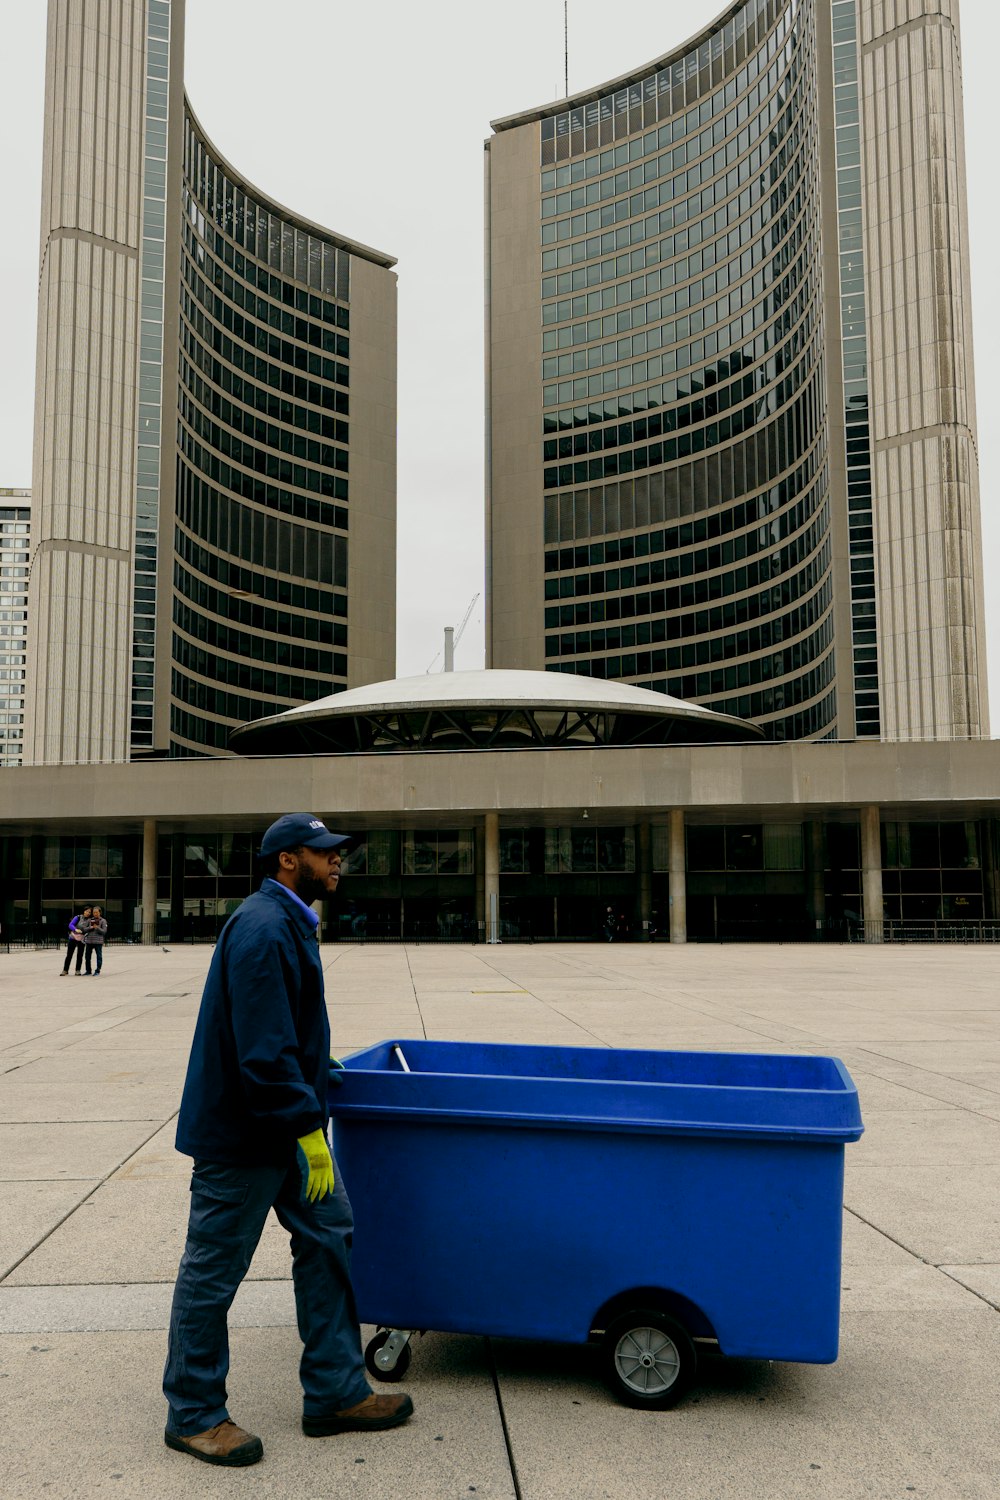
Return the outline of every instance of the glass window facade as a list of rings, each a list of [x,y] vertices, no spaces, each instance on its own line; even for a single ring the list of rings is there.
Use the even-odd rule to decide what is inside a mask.
[[[831,6],[840,288],[849,529],[853,683],[857,737],[879,737],[881,729],[879,700],[877,631],[865,283],[865,257],[862,210],[858,27],[856,0],[834,0]]]
[[[774,740],[833,735],[837,725],[830,498],[815,114],[817,109],[817,38],[814,6],[751,0],[697,49],[622,89],[541,120],[540,238],[546,669],[628,681],[757,721]]]
[[[130,746],[133,752],[149,751],[153,748],[158,542],[160,503],[161,421],[163,389],[164,286],[169,108],[169,69],[171,34],[171,0],[147,0],[143,157],[143,212],[142,217],[137,471],[132,637]]]
[[[31,523],[30,492],[26,490],[0,489],[0,768],[21,765],[24,733],[24,705],[27,651],[27,598]]]
[[[183,755],[225,749],[233,725],[333,693],[348,684],[347,594],[350,502],[350,253],[335,242],[288,220],[230,174],[189,116],[184,121],[180,340],[171,658],[171,754]]]

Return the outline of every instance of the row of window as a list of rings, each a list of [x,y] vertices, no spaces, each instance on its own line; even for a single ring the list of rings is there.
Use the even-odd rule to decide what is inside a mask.
[[[347,472],[349,465],[348,449],[319,444],[299,434],[261,423],[269,441],[272,435],[276,440],[271,450],[257,447],[225,426],[212,420],[185,391],[181,389],[179,403],[180,415],[197,435],[205,439],[214,449],[247,469],[281,482],[326,495],[333,495],[335,480],[332,470]],[[309,468],[279,456],[281,452],[292,453],[321,468]]]
[[[216,618],[207,617],[175,598],[173,606],[173,620],[178,629],[194,640],[211,645],[214,650],[289,668],[294,671],[308,672],[332,676],[337,671],[336,663],[346,659],[330,651],[303,646],[279,636],[264,636],[239,630],[223,624]]]
[[[766,617],[761,624],[724,636],[706,636],[679,647],[670,647],[657,665],[655,661],[652,670],[675,672],[768,650],[812,628],[828,610],[832,596],[832,582],[828,576],[819,591],[801,605],[785,614]],[[618,651],[662,643],[689,633],[690,616],[650,619],[546,639],[546,655],[552,658],[599,651]]]
[[[181,288],[181,311],[198,338],[234,367],[287,392],[292,388],[281,377],[293,368],[318,380],[348,388],[350,383],[349,366],[270,336],[263,347],[270,358],[259,358],[255,348],[232,338],[216,324],[190,294],[186,287]]]
[[[183,485],[177,496],[176,517],[192,534],[227,556],[290,575],[300,580],[345,587],[347,575],[347,538],[327,530],[302,526],[262,510],[246,506],[226,494],[217,494],[205,486]]]
[[[883,877],[896,875],[892,890],[900,889],[900,875],[915,876],[923,884],[907,883],[907,889],[959,891],[979,888],[965,877],[982,873],[980,825],[973,821],[953,820],[924,822],[885,820],[880,828]],[[549,873],[592,870],[630,872],[637,868],[635,825],[584,826],[500,828],[500,873]],[[690,822],[685,827],[686,869],[690,872],[794,871],[806,868],[806,828],[800,823],[710,825]],[[458,873],[457,864],[474,871],[475,832],[470,828],[431,830],[370,829],[351,844],[344,864],[347,875],[384,877],[402,873]],[[252,876],[263,829],[161,835],[157,842],[156,874],[162,880],[209,882]],[[88,835],[45,837],[37,854],[41,880],[115,881],[142,873],[142,838],[137,835]],[[821,825],[822,841],[818,868],[830,871],[861,871],[860,840],[857,823]],[[0,875],[5,881],[30,881],[34,854],[30,837],[11,835],[0,841]],[[651,866],[658,873],[669,869],[669,828],[655,823],[650,829]]]
[[[214,716],[223,721],[221,734],[213,742],[223,747],[228,742],[228,734],[232,726],[254,719],[281,713],[291,705],[287,699],[280,701],[268,701],[229,692],[194,678],[187,672],[176,668],[172,669],[171,690],[175,706],[191,708]],[[316,680],[310,680],[310,700],[322,696],[325,689]],[[182,738],[198,740],[196,736],[184,734]]]
[[[300,409],[281,399],[276,392],[312,406],[347,416],[349,412],[349,395],[346,390],[311,380],[257,358],[249,351],[241,351],[237,366],[262,384],[255,385],[234,372],[230,365],[215,357],[210,346],[202,342],[188,325],[181,322],[181,346],[190,359],[215,385],[245,404],[292,425],[310,427],[314,413],[300,413]],[[229,359],[232,352],[232,340],[225,358]],[[295,414],[291,419],[285,414],[290,408]]]
[[[245,662],[218,656],[214,650],[205,650],[174,632],[172,640],[172,660],[180,672],[252,694],[257,700],[252,714],[243,717],[260,716],[260,697],[284,700],[284,705],[314,700],[332,691],[333,683],[329,677],[314,677],[274,671]],[[336,656],[335,675],[346,682],[347,670],[346,656]]]
[[[718,668],[704,672],[638,684],[689,702],[698,701],[718,712],[757,722],[764,718],[808,702],[828,688],[834,677],[834,652],[830,653],[816,666],[800,676],[786,677],[775,685],[729,698],[719,696],[737,685],[729,675],[737,671],[736,667]],[[651,669],[652,652],[642,651],[621,656],[601,657],[567,663],[579,674],[610,680],[641,680]]]
[[[751,65],[755,76],[782,43],[792,23],[788,9],[780,16],[776,29],[768,35],[778,9],[778,0],[752,0],[694,51],[669,66],[612,93],[542,120],[542,165],[587,150],[622,135],[630,134],[654,122],[660,116],[676,114],[730,77],[722,98],[726,101],[749,83]]]
[[[765,135],[774,147],[784,138],[798,100],[786,88],[760,108],[777,83],[761,79],[730,109],[721,90],[714,99],[642,136],[563,167],[541,173],[542,217],[546,219],[588,207],[624,192],[632,191],[706,156],[749,123],[742,150]]]
[[[691,407],[691,422],[699,422],[712,412],[710,406],[700,404],[699,398],[703,392],[714,391],[738,371],[745,372],[729,386],[729,404],[735,404],[734,392],[745,397],[762,392],[780,375],[794,366],[808,347],[807,331],[811,324],[810,320],[794,331],[784,345],[759,364],[753,364],[753,348],[739,349],[690,375],[674,378],[644,389],[630,391],[543,415],[543,430],[546,435],[559,431],[575,430],[624,417],[640,418],[647,412],[694,397]],[[649,436],[648,428],[642,435]]]
[[[800,390],[811,369],[813,351],[811,346],[792,371],[763,395],[756,395],[754,389],[762,373],[759,367],[730,385],[711,389],[703,396],[692,402],[685,402],[665,411],[655,411],[648,417],[605,428],[591,428],[573,435],[544,441],[542,458],[546,461],[602,452],[645,441],[707,421],[726,412],[741,399],[754,398],[749,404],[720,422],[718,430],[728,438],[751,429],[766,417],[774,414]],[[588,473],[588,478],[599,478],[600,473]]]
[[[738,344],[774,320],[770,328],[772,348],[798,323],[811,296],[812,286],[804,284],[791,302],[785,302],[775,287],[730,323],[715,322],[715,311],[725,309],[723,316],[728,318],[729,296],[672,322],[658,325],[627,337],[543,359],[543,379],[597,369],[663,348],[694,333],[713,332],[719,349]],[[664,374],[699,361],[703,356],[692,349],[664,354],[661,369]],[[752,290],[751,282],[743,285]]]
[[[235,561],[203,546],[179,527],[175,527],[174,544],[176,558],[193,568],[205,578],[221,584],[223,588],[299,610],[321,610],[325,613],[346,614],[346,600],[343,594],[336,594],[306,586],[288,579],[254,572]]]
[[[171,742],[171,754],[177,756],[190,755],[215,750],[226,750],[231,726],[214,720],[207,720],[185,710],[172,703],[170,714]],[[286,705],[277,704],[270,707],[270,712],[280,712]],[[262,705],[253,703],[252,710],[259,714]],[[197,751],[189,749],[190,745],[200,747]]]
[[[823,398],[814,381],[787,412],[765,426],[754,428],[748,440],[720,446],[706,458],[662,470],[662,476],[649,475],[650,521],[672,520],[728,503],[757,488],[774,483],[804,451],[807,455],[820,427],[818,407]],[[605,531],[628,528],[609,525],[607,485],[601,490],[577,490],[545,498],[545,542],[566,541],[595,534],[603,499]],[[664,454],[679,457],[703,445],[697,439],[718,433],[723,423],[680,438],[620,455],[614,467],[611,459],[603,460],[603,475],[643,468],[661,462]],[[562,466],[558,471],[565,483],[584,482],[590,477],[591,462]]]
[[[650,591],[648,595],[637,595],[638,600],[648,600],[647,606],[637,612],[655,614],[690,608],[713,600],[748,592],[769,581],[783,580],[819,549],[828,529],[828,511],[825,505],[810,526],[796,538],[770,556],[723,573],[707,573],[692,582]],[[644,564],[640,568],[629,567],[560,578],[547,578],[545,582],[545,599],[588,597],[596,594],[615,593],[636,587],[635,574],[653,566]],[[707,553],[683,553],[683,558],[706,562]],[[819,556],[826,556],[828,548],[823,547]],[[799,588],[799,595],[808,590]],[[616,618],[605,614],[604,618]]]
[[[761,286],[770,285],[782,276],[796,257],[805,237],[805,226],[800,219],[777,248],[768,243],[769,237],[764,237],[731,259],[728,255],[728,241],[712,241],[698,251],[636,277],[604,286],[600,289],[542,304],[543,327],[620,307],[627,308],[644,297],[677,286],[674,305],[669,311],[683,310],[710,297],[750,275],[755,266],[760,266]],[[628,331],[617,326],[607,332]],[[663,309],[662,297],[655,305]],[[624,319],[625,312],[615,316]],[[628,313],[631,321],[634,309]]]
[[[810,447],[818,431],[822,412],[823,393],[818,389],[815,377],[811,377],[808,387],[786,410],[767,424],[761,424],[758,406],[755,402],[725,417],[674,438],[588,460],[546,468],[544,472],[544,487],[549,490],[627,474],[664,464],[669,464],[717,446],[724,448],[744,433],[755,433],[763,439],[766,452],[764,473],[758,482],[767,483],[786,470],[796,457]]]
[[[649,158],[643,166],[592,182],[589,186],[541,201],[541,241],[544,246],[615,226],[679,199],[715,179],[713,203],[762,173],[767,187],[776,183],[801,142],[802,79],[798,80],[790,97],[784,90],[771,101],[782,113],[773,130],[768,128],[769,110],[756,115],[753,122],[726,140],[726,122],[719,120],[714,151],[712,130],[705,131],[702,137],[658,158]],[[582,207],[585,211],[562,218],[553,215]],[[703,142],[709,154],[701,156]]]
[[[253,408],[289,428],[296,428],[346,445],[349,441],[349,424],[346,419],[327,415],[320,411],[298,406],[270,391],[261,389],[230,374],[227,388],[237,399],[231,401],[197,371],[182,354],[180,361],[180,379],[199,403],[219,417],[224,425],[249,437],[274,447],[281,445],[272,438],[279,430],[255,414]],[[300,457],[308,456],[304,447],[300,450],[285,448]],[[209,359],[207,363],[213,367],[217,361]],[[219,364],[219,374],[225,369]]]
[[[771,553],[780,543],[800,530],[826,496],[824,484],[814,484],[797,502],[775,512],[767,523],[739,531],[735,523],[738,515],[754,517],[758,507],[754,501],[729,512],[716,512],[702,521],[625,538],[610,538],[605,542],[563,550],[568,568],[596,563],[627,562],[648,556],[651,560],[613,570],[622,587],[643,587],[729,566],[761,552]],[[561,571],[562,553],[546,553],[546,573]],[[573,580],[574,592],[592,593],[585,580],[607,575],[577,575]],[[710,536],[730,537],[696,551],[689,550]]]
[[[226,490],[268,508],[321,524],[346,530],[348,526],[348,512],[344,507],[332,505],[303,494],[299,494],[265,482],[251,474],[234,467],[200,444],[182,424],[178,427],[178,448],[188,463]],[[341,476],[322,475],[326,493],[345,501],[348,497],[348,481]],[[292,482],[298,484],[313,472],[296,465],[292,467]],[[303,481],[301,488],[307,487]]]
[[[629,307],[616,314],[590,319],[586,322],[543,332],[543,352],[583,345],[602,337],[637,330],[649,323],[672,318],[676,311],[685,315],[662,324],[661,344],[668,344],[727,320],[760,298],[762,307],[774,310],[788,302],[811,265],[814,249],[810,241],[803,246],[798,256],[778,279],[772,275],[773,261],[716,300],[697,306],[704,297],[713,297],[729,280],[715,272],[678,290]],[[722,267],[724,272],[732,270],[734,281],[742,274],[738,260]]]
[[[744,440],[714,450],[704,457],[675,467],[637,476],[634,480],[545,496],[544,512],[544,543],[548,546],[613,531],[676,520],[731,504],[770,483],[767,434],[761,429]],[[812,453],[788,477],[804,485],[819,454]],[[628,520],[630,514],[641,519]]]
[[[574,379],[543,387],[543,405],[551,406],[591,399],[683,369],[700,365],[705,359],[713,359],[722,350],[729,359],[733,355],[725,349],[728,341],[739,342],[742,338],[742,319],[739,326],[733,325],[732,335],[729,327],[710,332],[689,345],[681,345],[661,356],[618,369],[604,369],[598,373],[586,375],[587,355],[585,351],[558,357],[563,361],[569,360],[574,369]],[[774,341],[765,334],[758,334],[749,348],[741,351],[747,362],[763,359],[768,349],[774,347]]]
[[[183,279],[193,298],[202,305],[221,327],[230,332],[246,346],[262,351],[286,364],[302,367],[301,360],[309,348],[344,359],[349,358],[349,340],[347,336],[301,319],[293,318],[295,343],[281,337],[270,328],[234,310],[232,304],[217,295],[210,284],[195,268],[189,257],[185,255],[183,265]],[[289,316],[278,311],[278,319]]]
[[[836,174],[840,250],[841,330],[844,365],[850,504],[849,522],[851,603],[874,598],[873,579],[874,562],[871,503],[870,434],[867,418],[867,356],[864,294],[864,248],[854,244],[856,211],[860,201],[861,146],[858,119],[858,21],[855,1],[836,0],[831,9],[834,50],[834,121],[837,165]],[[852,649],[857,733],[877,735],[880,727],[877,640],[874,619],[867,617],[863,629],[853,621]]]
[[[198,298],[211,310],[210,287],[223,295],[214,299],[217,317],[222,316],[217,309],[239,307],[248,315],[242,326],[255,329],[254,337],[258,343],[261,327],[268,327],[298,342],[349,359],[350,350],[348,334],[337,330],[348,326],[348,309],[326,304],[335,316],[332,325],[312,319],[256,293],[231,277],[185,225],[183,240],[185,250],[184,279]],[[241,314],[231,313],[239,321]]]
[[[665,615],[664,602],[658,591],[620,595],[561,608],[574,608],[574,622],[580,621],[584,610],[590,611],[582,623],[638,619],[635,641],[622,644],[651,644],[658,639],[675,640],[718,634],[758,620],[769,621],[802,598],[811,612],[813,600],[824,599],[829,588],[830,547],[826,544],[821,553],[794,576],[788,577],[758,593],[732,598],[710,608],[689,609],[664,619],[646,620],[642,617]],[[823,611],[817,602],[816,616]]]
[[[602,298],[601,311],[608,305],[621,305],[648,292],[667,289],[714,267],[724,268],[737,261],[741,276],[779,251],[781,236],[761,239],[768,223],[764,208],[756,209],[744,233],[741,224],[731,228],[728,210],[722,210],[701,225],[692,225],[649,249],[654,253],[636,252],[648,268],[644,276],[621,282],[617,278],[628,277],[642,266],[631,267],[629,256],[622,256],[580,269],[542,277],[543,325],[564,321],[569,314],[554,310],[565,308],[567,294],[577,294],[600,285]],[[569,297],[574,316],[599,309],[578,307],[582,299],[577,295]]]
[[[700,364],[706,358],[712,358],[725,348],[725,340],[717,330],[689,346],[681,346],[668,355],[617,370],[604,370],[599,374],[587,375],[578,370],[574,379],[544,386],[543,403],[545,407],[590,399],[670,373],[674,370]],[[748,362],[763,358],[767,346],[764,338],[758,335],[750,349],[738,351]],[[584,366],[586,358],[581,352],[577,362]],[[735,352],[729,351],[725,358],[732,360]]]
[[[812,634],[779,651],[766,655],[731,661],[711,674],[700,673],[672,679],[689,685],[694,682],[703,683],[711,676],[712,681],[720,680],[723,686],[712,688],[699,687],[699,692],[736,690],[786,678],[819,658],[833,641],[833,619],[829,614]],[[678,670],[680,664],[676,661],[672,667],[667,658],[681,653],[659,648],[635,653],[636,671],[659,673]],[[599,651],[604,649],[624,650],[627,643],[605,647],[599,639],[594,639],[589,649]],[[547,650],[547,656],[574,655],[576,651],[551,651]],[[669,687],[668,692],[687,698],[692,694]],[[595,637],[603,636],[605,632],[594,632]]]
[[[343,619],[332,619],[333,614],[347,616],[347,596],[311,588],[303,588],[303,610],[282,610],[269,608],[255,599],[235,597],[227,591],[217,589],[174,562],[174,587],[180,595],[216,617],[259,631],[347,648],[347,626]]]
[[[729,177],[739,178],[736,170],[691,198],[680,200],[645,218],[633,218],[616,229],[541,252],[542,273],[587,263],[603,255],[641,246],[655,240],[653,261],[674,257],[657,253],[672,241],[657,238],[688,225],[686,244],[677,245],[676,233],[672,238],[677,250],[687,250],[707,236],[714,237],[725,225],[748,224],[748,241],[754,237],[754,221],[759,220],[756,232],[779,213],[783,204],[793,197],[807,164],[801,154],[792,163],[779,183],[773,185],[763,177],[752,178],[739,192],[739,180],[730,184]],[[691,232],[696,222],[702,225],[702,233],[694,240]]]
[[[753,526],[759,506],[753,501],[727,512],[717,512],[699,522],[573,548],[546,553],[546,573],[608,562],[627,562],[634,558],[651,557],[652,561],[618,569],[618,577],[629,577],[629,586],[641,587],[671,581],[694,572],[729,566],[761,551],[769,551],[800,529],[826,497],[826,484],[816,484],[796,503],[776,512],[763,525]],[[687,550],[710,537],[728,536],[732,539],[718,542],[700,553]],[[738,518],[750,519],[751,530],[738,530]],[[546,625],[559,623],[548,617],[558,611],[546,609]]]
[[[230,238],[263,263],[325,294],[349,302],[350,278],[350,258],[348,252],[290,222],[253,197],[242,185],[231,181],[222,167],[214,162],[205,142],[199,137],[189,116],[185,120],[183,175],[208,217]],[[204,235],[206,221],[201,216],[198,227]]]
[[[770,133],[751,150],[751,141],[763,131],[746,129],[676,177],[665,177],[657,182],[658,172],[652,171],[652,181],[637,192],[628,192],[627,171],[591,184],[588,190],[576,189],[571,196],[595,194],[595,202],[604,197],[603,205],[563,219],[546,219],[546,200],[542,206],[541,244],[550,246],[626,222],[692,193],[680,220],[672,219],[663,228],[672,228],[675,222],[686,223],[693,212],[716,203],[759,176],[759,189],[768,190],[775,187],[801,144],[802,128],[798,116],[802,101],[796,88],[796,98],[784,107],[784,116],[776,133]],[[693,191],[711,180],[711,197]],[[667,172],[672,171],[670,156],[659,157]],[[616,198],[620,183],[628,196]],[[795,112],[795,123],[789,130],[789,120]],[[648,169],[661,164],[650,160]]]
[[[297,312],[315,323],[325,323],[334,328],[349,330],[350,314],[348,307],[326,300],[276,276],[265,267],[237,255],[235,267],[231,255],[228,262],[235,275],[224,269],[226,259],[223,247],[227,242],[213,229],[206,235],[204,244],[195,234],[189,221],[183,226],[183,241],[192,259],[203,269],[226,299],[262,321],[306,342],[311,340],[297,332],[294,316]]]

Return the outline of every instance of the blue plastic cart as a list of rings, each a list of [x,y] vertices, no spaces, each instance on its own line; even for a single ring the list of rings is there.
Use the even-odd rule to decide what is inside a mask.
[[[695,1377],[698,1344],[714,1343],[725,1356],[828,1364],[838,1354],[844,1145],[863,1132],[856,1089],[840,1060],[826,1057],[562,1048],[405,1040],[380,1044],[347,1058],[343,1086],[331,1092],[336,1154],[356,1212],[353,1269],[360,1318],[381,1330],[365,1352],[369,1370],[380,1379],[399,1379],[409,1362],[410,1335],[424,1329],[578,1343],[600,1340],[611,1388],[631,1406],[664,1408],[673,1404]]]

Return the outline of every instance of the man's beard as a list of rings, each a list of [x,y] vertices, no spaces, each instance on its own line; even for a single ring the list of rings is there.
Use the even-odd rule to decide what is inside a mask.
[[[327,887],[328,876],[316,876],[303,873],[295,893],[309,906],[316,901],[325,898],[329,893]]]

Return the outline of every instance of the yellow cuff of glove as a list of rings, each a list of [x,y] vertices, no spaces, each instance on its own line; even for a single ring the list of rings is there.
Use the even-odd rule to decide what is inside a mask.
[[[304,1183],[303,1194],[308,1201],[313,1202],[320,1200],[333,1192],[335,1183],[332,1158],[324,1130],[319,1128],[298,1140],[297,1145],[301,1157]]]

